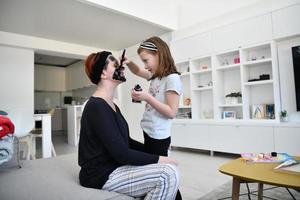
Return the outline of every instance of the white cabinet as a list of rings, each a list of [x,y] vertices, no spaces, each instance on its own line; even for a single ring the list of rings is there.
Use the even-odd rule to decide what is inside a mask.
[[[68,135],[68,144],[70,144],[76,146],[78,145],[80,134],[80,126],[83,107],[82,105],[77,105],[79,106],[69,106],[67,107],[67,111]]]
[[[274,137],[275,147],[275,151],[280,152],[285,152],[290,154],[291,155],[295,155],[299,156],[300,154],[300,128],[292,127],[275,127],[274,130]]]
[[[180,119],[178,122],[174,122],[171,130],[172,140],[172,146],[173,146],[206,150],[240,154],[246,152],[253,152],[257,153],[274,151],[287,153],[291,155],[300,155],[300,128],[299,124],[284,123],[280,124],[277,123],[273,124],[256,124],[252,125],[242,124],[231,125],[231,123],[209,122],[183,122]]]
[[[189,148],[202,149],[208,150],[211,148],[210,145],[209,130],[208,126],[203,125],[183,124],[174,124],[171,129],[172,135],[171,133],[172,137],[171,145],[174,146],[185,147]]]
[[[212,150],[217,151],[235,153],[239,154],[245,152],[258,152],[256,153],[265,152],[270,152],[274,151],[273,132],[273,127],[238,126],[219,126],[211,126],[210,133],[211,131]]]
[[[54,67],[39,65],[35,65],[34,72],[34,82],[35,90],[44,91],[65,91],[66,89],[66,72],[65,68],[59,67]]]
[[[63,108],[56,108],[54,113],[52,117],[51,124],[52,122],[52,131],[66,131],[67,129],[67,109]]]
[[[175,60],[175,62],[179,62],[183,60],[186,60],[193,57],[198,56],[196,55],[208,54],[212,52],[211,43],[211,34],[212,33],[208,32],[185,38],[180,40],[174,41],[171,42],[170,47],[172,54],[172,55]]]
[[[88,78],[85,71],[84,62],[82,61],[71,65],[66,68],[66,89],[68,90],[72,90],[87,87],[91,86],[92,84]]]
[[[277,39],[290,36],[297,35],[300,33],[300,4],[294,6],[292,6],[272,12],[273,28],[273,39]]]
[[[265,15],[241,21],[216,29],[212,31],[212,43],[214,51],[222,51],[230,49],[239,48],[237,47],[264,42],[272,39],[272,27],[271,14],[267,14]]]

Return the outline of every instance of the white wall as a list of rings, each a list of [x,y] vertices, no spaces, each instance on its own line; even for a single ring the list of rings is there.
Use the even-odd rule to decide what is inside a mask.
[[[300,113],[299,111],[296,115],[296,100],[295,91],[294,72],[293,67],[292,52],[291,47],[300,45],[300,37],[293,37],[295,38],[290,38],[279,42],[277,46],[278,46],[278,61],[279,65],[280,81],[280,87],[281,97],[282,109],[283,109],[287,110],[289,117],[290,121],[300,121]]]
[[[260,0],[255,3],[255,1],[249,1],[244,2],[243,0],[236,4],[241,6],[239,9],[219,15],[215,14],[215,17],[205,20],[206,21],[201,20],[201,14],[199,11],[198,16],[193,20],[190,16],[186,19],[193,21],[188,26],[184,24],[181,25],[178,30],[174,31],[172,36],[174,40],[180,39],[186,37],[211,30],[212,29],[231,24],[235,22],[248,19],[254,17],[266,14],[276,10],[300,3],[300,0]],[[183,12],[186,16],[191,15],[195,15],[196,10],[202,5],[194,6],[193,10],[188,9],[188,4]],[[227,2],[223,7],[225,11],[231,8],[227,6],[234,6]],[[217,7],[211,6],[211,8],[204,12],[209,12],[214,13],[216,8]],[[232,0],[228,2],[235,2]],[[189,14],[189,12],[193,13],[195,14]],[[250,6],[245,6],[248,4]],[[197,22],[195,21],[200,20]]]
[[[0,45],[0,96],[0,110],[10,110],[16,108],[30,108],[33,113],[34,105],[34,54],[33,50],[18,48],[9,47]]]
[[[242,0],[244,1],[236,0],[215,0],[211,1],[203,0],[190,0],[188,1],[183,1],[180,3],[179,14],[178,28],[181,29],[193,25],[215,18],[218,16],[226,14],[239,9],[243,7],[248,6],[257,2],[261,0]]]

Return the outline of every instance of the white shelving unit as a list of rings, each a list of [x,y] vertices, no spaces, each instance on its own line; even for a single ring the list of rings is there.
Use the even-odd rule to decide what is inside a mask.
[[[299,153],[298,148],[289,148],[278,139],[283,136],[277,133],[280,127],[284,126],[280,121],[279,112],[281,109],[280,105],[278,73],[276,47],[273,41],[271,42],[244,47],[224,52],[218,52],[211,55],[191,59],[181,62],[177,65],[180,71],[184,72],[181,76],[184,89],[179,110],[180,118],[174,120],[172,128],[172,145],[175,146],[208,150],[213,154],[214,151],[219,151],[232,153],[253,152],[268,152],[287,149],[286,153]],[[252,108],[258,105],[267,105],[265,104],[273,105],[274,115],[272,119],[270,117],[262,119],[254,118]],[[239,101],[230,103],[224,99],[227,94],[239,92],[243,95]],[[235,111],[235,118],[224,118],[224,112]],[[286,130],[297,139],[300,137],[294,135],[294,131],[299,129],[299,125],[293,129]],[[191,98],[191,105],[184,105],[185,98]],[[267,73],[270,77],[261,80],[260,76]],[[185,114],[189,112],[191,115]]]
[[[250,120],[257,121],[253,116],[253,108],[260,106],[270,105],[274,107],[274,115],[258,120],[279,122],[280,100],[279,96],[277,60],[275,43],[271,41],[266,43],[244,47],[223,52],[218,52],[213,54],[182,61],[176,64],[181,74],[181,78],[183,85],[183,94],[180,101],[179,113],[182,111],[187,112],[190,108],[191,116],[190,120],[223,120],[223,113],[226,111],[234,111],[236,115],[236,120],[239,121],[243,120],[248,121]],[[225,97],[228,93],[241,92],[242,97],[237,104],[226,104]],[[191,105],[187,105],[185,101],[188,97],[191,101]],[[264,79],[259,77],[266,74],[270,78]]]

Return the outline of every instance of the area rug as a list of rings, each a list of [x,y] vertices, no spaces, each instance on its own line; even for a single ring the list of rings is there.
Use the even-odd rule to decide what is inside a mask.
[[[293,200],[295,198],[296,200],[300,200],[300,192],[296,191],[292,189],[287,190],[286,188],[281,187],[277,187],[269,185],[264,185],[263,199],[280,200]],[[232,185],[232,181],[230,181],[219,187],[208,193],[199,199],[200,200],[227,200],[231,199]],[[247,188],[245,183],[242,183],[240,187],[240,200],[249,200],[247,199],[257,200],[257,188],[258,184],[256,183],[248,183],[251,194],[250,195],[250,199],[248,196]],[[294,197],[294,198],[289,194],[289,191],[291,192]]]

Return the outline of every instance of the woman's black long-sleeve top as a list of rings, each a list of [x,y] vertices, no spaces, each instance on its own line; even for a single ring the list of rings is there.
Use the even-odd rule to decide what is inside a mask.
[[[133,140],[129,136],[129,130],[128,125],[117,106],[116,107],[116,113],[103,98],[95,97],[90,97],[89,101],[86,104],[82,114],[79,145],[78,162],[81,168],[79,175],[79,179],[82,186],[101,189],[107,180],[110,174],[118,167],[125,165],[144,165],[158,162],[159,156],[150,154],[143,152],[143,144]]]

